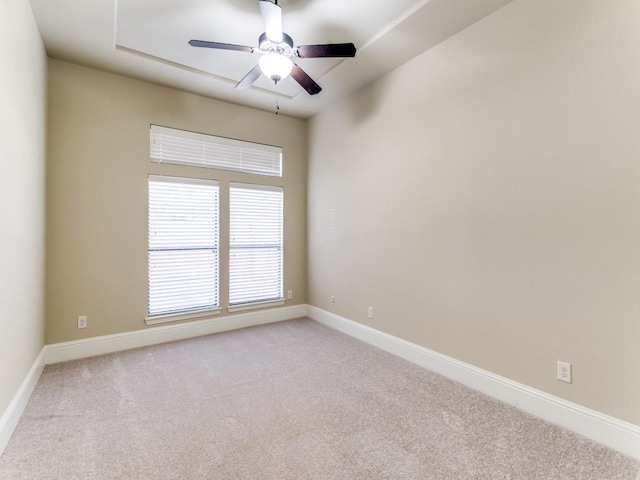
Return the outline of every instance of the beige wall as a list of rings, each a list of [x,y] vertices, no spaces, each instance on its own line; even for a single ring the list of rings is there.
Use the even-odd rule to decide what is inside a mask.
[[[640,425],[640,87],[640,2],[633,0],[543,0],[517,0],[311,120],[309,139],[309,303],[566,399]],[[556,359],[573,363],[574,384],[569,385],[555,380]],[[375,319],[367,319],[367,306],[375,306]]]
[[[49,128],[47,192],[48,207],[46,343],[54,343],[88,337],[143,329],[147,308],[147,180],[149,173],[181,176],[199,176],[221,180],[221,304],[227,306],[227,264],[224,247],[228,237],[228,223],[225,218],[229,180],[252,182],[256,176],[188,167],[151,164],[149,158],[149,124],[156,124],[284,147],[284,172],[282,178],[264,180],[285,187],[285,290],[293,289],[293,298],[287,305],[306,303],[306,203],[307,125],[305,121],[234,105],[56,60],[49,60]],[[88,315],[88,329],[77,330],[77,315]]]
[[[3,0],[0,4],[0,171],[0,305],[0,417],[6,409],[43,347],[44,333],[45,162],[46,70],[46,55],[29,4],[27,0]]]

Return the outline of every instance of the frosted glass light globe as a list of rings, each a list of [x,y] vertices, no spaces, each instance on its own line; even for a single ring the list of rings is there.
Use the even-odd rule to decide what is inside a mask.
[[[265,75],[276,83],[289,76],[293,66],[293,64],[289,58],[279,53],[266,53],[259,60],[259,65],[261,70]]]

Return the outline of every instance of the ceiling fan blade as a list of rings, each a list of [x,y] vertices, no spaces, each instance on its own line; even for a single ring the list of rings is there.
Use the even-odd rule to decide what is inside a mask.
[[[256,80],[260,77],[262,73],[258,64],[234,87],[237,89],[242,90],[247,89],[254,84]]]
[[[356,46],[352,43],[342,43],[338,44],[329,44],[313,45],[297,46],[297,53],[298,57],[303,58],[335,57],[354,57],[356,53]]]
[[[310,95],[314,95],[319,93],[323,89],[303,70],[298,65],[294,64],[290,74]]]
[[[261,11],[265,25],[265,31],[267,38],[273,42],[278,43],[282,42],[283,40],[282,20],[281,7],[274,3],[268,0],[260,0],[259,2]]]
[[[254,52],[254,48],[252,47],[240,45],[223,43],[217,42],[213,42],[197,40],[189,40],[189,45],[196,47],[200,47],[217,49],[238,51],[250,53]]]

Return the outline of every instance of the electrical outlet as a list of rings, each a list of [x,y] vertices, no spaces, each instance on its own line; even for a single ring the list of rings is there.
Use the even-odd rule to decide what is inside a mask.
[[[77,327],[78,329],[82,329],[87,328],[87,315],[77,316]]]
[[[572,383],[571,367],[571,363],[561,361],[557,361],[557,379],[564,382],[568,383]]]
[[[369,306],[368,309],[368,317],[369,319],[373,319],[374,317],[374,308],[371,306]]]
[[[333,295],[330,297],[330,301],[332,305],[335,304],[335,297]]]
[[[288,290],[287,293],[287,299],[292,299],[293,295],[292,290]]]

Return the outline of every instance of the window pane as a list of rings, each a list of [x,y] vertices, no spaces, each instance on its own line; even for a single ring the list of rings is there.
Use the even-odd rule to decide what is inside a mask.
[[[149,251],[149,295],[150,315],[208,309],[217,307],[217,287],[216,282],[218,266],[217,262],[218,258],[217,250],[210,249],[200,250]]]
[[[150,134],[150,154],[152,162],[222,169],[262,175],[277,176],[282,176],[282,148],[210,135],[159,126],[151,125]]]
[[[217,182],[197,181],[164,177],[150,177],[149,182],[149,316],[177,313],[218,307],[218,199],[219,195]]]
[[[230,268],[229,305],[234,305],[278,299],[282,299],[283,280],[283,193],[281,188],[267,187],[232,183],[230,190]]]

